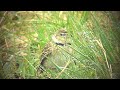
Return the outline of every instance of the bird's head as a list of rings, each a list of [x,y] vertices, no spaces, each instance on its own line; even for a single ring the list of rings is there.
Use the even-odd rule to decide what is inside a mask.
[[[70,45],[71,44],[69,38],[67,31],[68,30],[62,29],[60,30],[59,30],[52,36],[52,40],[55,44],[63,46],[66,45]]]

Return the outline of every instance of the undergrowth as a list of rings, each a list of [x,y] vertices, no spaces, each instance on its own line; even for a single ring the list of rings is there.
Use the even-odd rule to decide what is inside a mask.
[[[120,34],[119,24],[116,24],[115,17],[110,14],[110,12],[101,12],[83,11],[79,12],[75,11],[39,11],[41,12],[26,11],[10,12],[8,11],[6,15],[4,11],[2,15],[1,14],[1,18],[0,35],[0,55],[1,53],[0,62],[0,66],[1,70],[0,72],[4,73],[4,75],[0,74],[2,78],[10,78],[29,79],[33,78],[40,79],[48,78],[55,79],[59,78],[62,79],[99,79],[112,78],[112,64],[117,62],[118,64],[120,59],[119,54],[120,54],[119,45],[120,40],[119,34]],[[66,54],[66,57],[70,62],[68,62],[69,68],[64,68],[62,69],[56,66],[57,70],[55,71],[50,69],[46,69],[44,73],[38,73],[37,67],[38,68],[40,64],[40,57],[45,46],[51,39],[51,35],[61,28],[66,28],[72,44],[69,47],[75,52],[71,53],[65,50]],[[76,64],[70,63],[74,60]],[[60,57],[63,58],[63,56]],[[4,18],[3,20],[1,19]]]

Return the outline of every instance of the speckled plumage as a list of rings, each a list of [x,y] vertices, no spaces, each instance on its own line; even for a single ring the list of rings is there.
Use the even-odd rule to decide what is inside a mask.
[[[42,54],[40,58],[40,66],[42,66],[42,67],[51,69],[56,68],[56,65],[60,67],[64,67],[70,58],[71,57],[67,52],[71,53],[72,51],[72,49],[68,46],[71,45],[70,41],[67,34],[68,34],[67,31],[62,29],[63,30],[60,30],[57,32],[52,36],[52,41],[48,42],[43,50]]]

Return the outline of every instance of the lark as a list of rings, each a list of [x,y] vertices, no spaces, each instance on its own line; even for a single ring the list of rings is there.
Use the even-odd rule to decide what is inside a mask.
[[[51,38],[52,38],[50,42],[48,42],[44,48],[40,57],[40,68],[41,66],[42,70],[49,69],[53,69],[57,68],[57,67],[62,69],[63,68],[65,67],[68,61],[70,61],[71,57],[70,53],[72,53],[72,49],[69,47],[71,46],[70,37],[68,34],[67,30],[63,29],[58,30],[53,36],[52,34]]]

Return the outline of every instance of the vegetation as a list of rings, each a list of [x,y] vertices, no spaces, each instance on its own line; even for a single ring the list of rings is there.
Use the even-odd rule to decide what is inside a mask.
[[[12,11],[10,12],[6,11],[4,12],[0,12],[0,78],[11,79],[9,78],[28,79],[34,78],[37,79],[43,79],[48,78],[55,79],[59,78],[60,79],[106,79],[115,78],[114,76],[117,72],[118,76],[115,77],[119,79],[120,61],[120,29],[119,14],[116,16],[110,12],[88,11],[38,11],[28,11],[18,11],[16,12]],[[72,43],[70,47],[75,51],[72,53],[65,51],[67,53],[66,56],[67,57],[71,56],[70,60],[71,62],[71,60],[76,62],[76,64],[70,64],[70,62],[69,61],[66,65],[66,67],[68,63],[70,65],[68,69],[64,68],[62,69],[56,66],[57,70],[58,71],[56,71],[49,69],[42,73],[38,73],[37,67],[38,69],[40,62],[40,57],[45,46],[51,39],[51,35],[61,28],[66,28],[67,31],[70,36],[71,43]],[[62,55],[61,58],[63,58]]]

